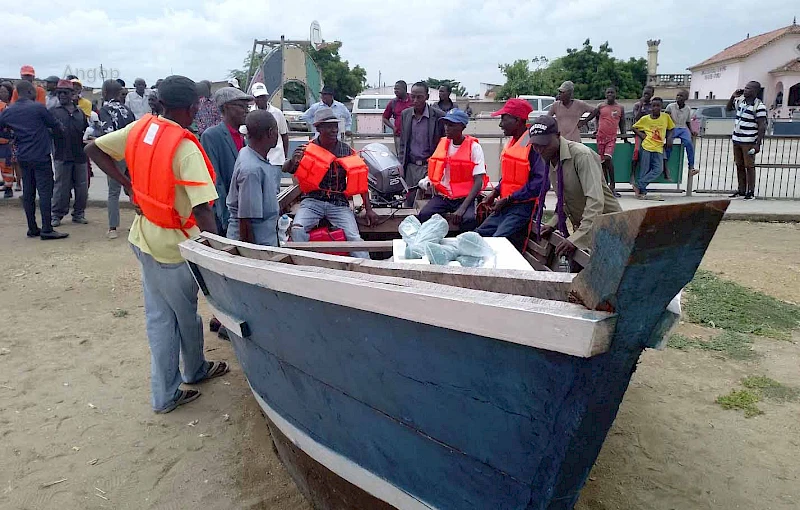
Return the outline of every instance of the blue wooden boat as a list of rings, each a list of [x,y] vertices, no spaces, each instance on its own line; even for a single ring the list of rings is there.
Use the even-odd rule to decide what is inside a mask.
[[[650,208],[607,215],[597,221],[594,247],[586,267],[578,274],[423,266],[357,259],[286,248],[255,246],[207,234],[181,244],[181,250],[218,319],[229,329],[236,355],[266,419],[279,455],[299,487],[317,509],[572,509],[612,424],[642,350],[659,345],[677,316],[674,297],[692,278],[729,203],[725,200]]]

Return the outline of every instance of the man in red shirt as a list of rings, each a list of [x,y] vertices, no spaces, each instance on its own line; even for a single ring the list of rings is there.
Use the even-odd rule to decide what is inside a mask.
[[[611,86],[606,89],[606,101],[599,104],[586,120],[586,122],[598,117],[598,127],[596,135],[597,145],[597,153],[602,157],[602,165],[606,180],[615,197],[622,196],[615,191],[615,181],[613,161],[613,155],[616,144],[617,130],[621,134],[625,134],[625,115],[623,106],[616,102],[616,88]]]
[[[395,153],[399,155],[399,144],[402,127],[401,117],[402,111],[413,106],[408,91],[407,83],[401,79],[394,84],[394,91],[396,98],[391,101],[387,106],[383,114],[383,125],[392,130],[394,137],[394,141]]]

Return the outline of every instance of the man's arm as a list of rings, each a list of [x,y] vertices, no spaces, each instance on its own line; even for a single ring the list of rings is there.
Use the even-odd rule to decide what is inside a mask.
[[[391,121],[393,114],[393,110],[394,100],[389,102],[382,115],[382,122],[384,126],[392,130],[394,134],[394,125]]]
[[[758,128],[755,145],[755,153],[760,152],[761,146],[766,132],[767,124],[767,113],[766,108],[763,103],[759,101],[758,108],[754,108],[754,112]]]
[[[599,162],[590,154],[576,154],[572,160],[586,199],[585,206],[579,226],[568,239],[575,246],[585,245],[583,238],[591,231],[594,221],[603,213],[604,205],[604,196],[602,179],[603,173]]]
[[[633,107],[632,114],[633,112],[633,118],[634,122],[636,122],[642,117],[641,108],[642,107],[641,102],[636,102]]]
[[[131,201],[134,201],[131,181],[127,176],[120,171],[112,157],[98,147],[93,140],[84,149],[85,154],[105,173],[114,180],[121,184],[125,190],[127,194],[131,197]]]
[[[315,112],[318,107],[317,102],[308,108],[301,116],[301,119],[305,122],[310,125],[313,123],[313,117]]]
[[[305,145],[300,145],[294,152],[291,158],[287,158],[282,168],[282,172],[293,174],[295,173],[300,162],[304,154],[305,150]]]
[[[625,112],[624,107],[620,106],[620,112],[621,110],[619,125],[620,134],[624,135],[626,133],[626,129]]]
[[[209,203],[204,203],[196,206],[192,209],[198,228],[202,231],[209,232],[214,234],[218,233],[215,216],[211,206]]]
[[[256,244],[253,231],[251,219],[247,218],[239,218],[239,240],[245,242]]]
[[[352,117],[350,112],[343,104],[340,109],[344,110],[345,130],[346,134],[351,132],[352,124]]]
[[[528,181],[522,188],[513,193],[508,197],[508,201],[512,203],[528,202],[539,197],[541,189],[544,185],[546,174],[548,170],[544,161],[535,151],[531,150],[529,160],[531,166]]]
[[[281,134],[281,141],[284,151],[284,155],[288,154],[289,146],[289,137],[288,133],[283,133],[285,134]]]
[[[739,92],[738,90],[733,93],[729,99],[729,100],[726,105],[726,110],[729,111],[733,111],[735,108],[735,104],[736,98],[740,96]]]
[[[599,116],[601,106],[599,104],[590,114],[585,120],[586,124],[587,123],[595,118]]]

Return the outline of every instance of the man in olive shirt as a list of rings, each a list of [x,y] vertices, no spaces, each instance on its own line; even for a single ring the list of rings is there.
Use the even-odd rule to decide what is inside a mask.
[[[621,207],[603,178],[603,173],[598,155],[593,151],[581,143],[570,141],[561,136],[556,120],[549,116],[541,116],[535,119],[530,129],[530,137],[532,148],[542,156],[550,167],[550,181],[558,196],[557,213],[542,229],[541,233],[544,238],[558,228],[566,239],[556,247],[556,256],[569,256],[578,248],[585,250],[592,248],[592,227],[598,215],[622,211]],[[566,224],[567,216],[575,229],[567,238]]]

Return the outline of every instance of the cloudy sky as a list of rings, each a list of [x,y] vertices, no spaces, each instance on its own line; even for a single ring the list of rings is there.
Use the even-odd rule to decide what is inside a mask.
[[[0,76],[15,77],[23,64],[33,64],[39,77],[99,69],[115,69],[129,84],[140,75],[150,83],[169,74],[184,74],[196,80],[226,78],[229,69],[239,67],[254,38],[308,38],[310,21],[319,20],[324,40],[342,40],[342,57],[367,69],[369,84],[377,83],[379,70],[386,84],[402,78],[410,82],[429,77],[459,79],[471,93],[477,92],[480,82],[504,83],[497,64],[542,55],[553,58],[563,55],[567,47],[578,47],[589,37],[595,47],[608,40],[618,58],[646,56],[646,39],[660,38],[659,73],[680,73],[738,40],[791,24],[794,14],[786,0],[763,0],[756,3],[737,0],[706,0],[694,2],[662,2],[659,15],[652,14],[653,3],[604,0],[521,1],[509,3],[469,0],[458,2],[340,0],[336,2],[256,0],[177,0],[168,2],[148,0],[103,5],[81,1],[79,10],[55,8],[51,1],[25,0],[3,10]]]

